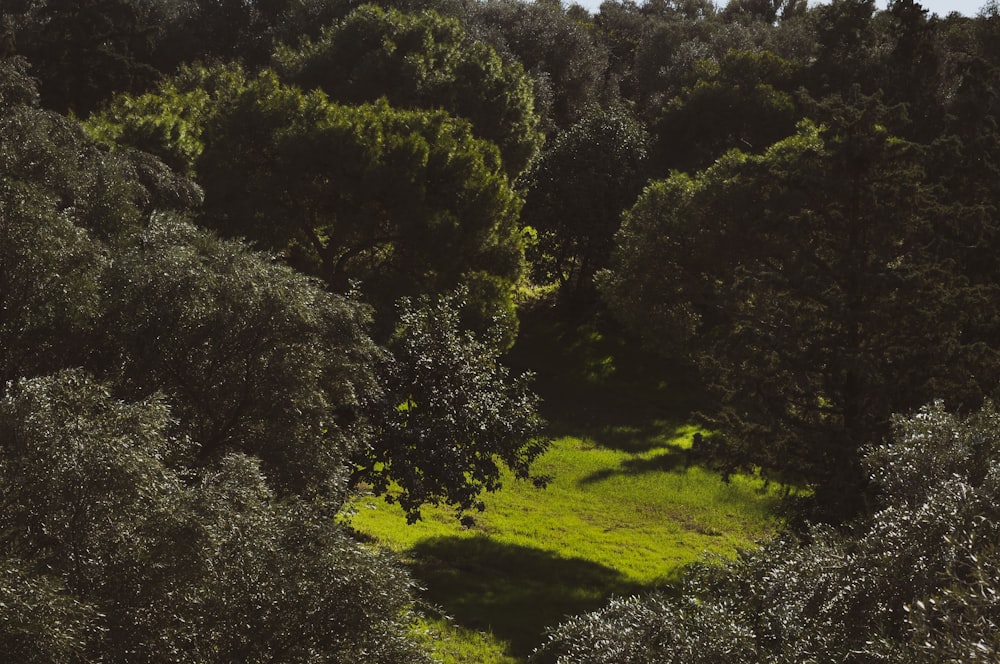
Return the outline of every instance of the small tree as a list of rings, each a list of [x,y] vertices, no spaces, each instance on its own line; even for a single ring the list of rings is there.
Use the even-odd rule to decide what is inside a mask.
[[[543,424],[537,413],[537,398],[529,389],[530,375],[511,378],[508,369],[499,362],[500,348],[498,339],[484,339],[464,330],[460,320],[464,291],[436,299],[402,300],[398,331],[390,345],[394,358],[384,382],[387,396],[379,421],[379,432],[355,476],[373,483],[377,493],[386,493],[392,481],[398,484],[399,492],[386,494],[391,501],[398,502],[406,510],[410,522],[419,518],[421,504],[446,502],[462,509],[483,509],[480,493],[500,489],[503,467],[511,470],[518,479],[530,478],[530,463],[546,449],[548,442],[541,437]]]

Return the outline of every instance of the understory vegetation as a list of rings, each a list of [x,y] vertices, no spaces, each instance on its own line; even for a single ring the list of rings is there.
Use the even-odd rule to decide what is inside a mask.
[[[964,662],[1000,660],[998,507],[1000,354],[1000,6],[989,1],[976,16],[931,14],[913,0],[836,0],[811,7],[805,0],[609,0],[593,10],[549,0],[8,0],[0,6],[0,651],[11,661],[78,664],[125,662],[530,662],[566,664],[696,662]]]

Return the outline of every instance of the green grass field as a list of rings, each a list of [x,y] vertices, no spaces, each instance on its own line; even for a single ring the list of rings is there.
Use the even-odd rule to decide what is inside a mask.
[[[595,329],[566,331],[541,319],[527,321],[513,362],[539,368],[538,388],[555,438],[549,451],[536,462],[535,472],[553,477],[546,489],[509,478],[501,491],[486,497],[486,509],[470,528],[461,526],[453,510],[425,508],[422,521],[408,526],[402,511],[373,496],[359,496],[350,522],[360,532],[400,554],[423,589],[425,620],[415,629],[445,663],[522,662],[543,639],[544,627],[556,625],[566,616],[600,607],[609,596],[635,593],[675,581],[685,565],[709,553],[728,556],[773,532],[780,525],[776,515],[780,489],[757,478],[736,476],[724,484],[717,474],[686,463],[686,450],[696,429],[686,422],[694,391],[664,382],[660,367],[651,373],[639,353],[609,341]]]

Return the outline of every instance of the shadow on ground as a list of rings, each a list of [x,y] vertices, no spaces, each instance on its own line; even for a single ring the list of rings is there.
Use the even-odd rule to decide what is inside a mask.
[[[637,457],[624,460],[618,467],[599,470],[589,474],[578,481],[581,486],[592,484],[620,475],[634,476],[654,472],[665,472],[684,471],[692,465],[689,451],[673,445],[665,451],[652,457]]]
[[[579,325],[563,318],[557,310],[541,309],[522,313],[518,340],[507,361],[516,371],[529,370],[536,372],[532,388],[542,397],[541,413],[550,422],[549,433],[556,437],[564,435],[591,436],[604,447],[635,453],[645,452],[667,443],[679,427],[692,421],[692,412],[706,408],[708,398],[691,367],[656,356],[625,335],[613,322],[598,314]]]
[[[499,543],[485,537],[439,537],[423,541],[411,550],[414,577],[426,590],[422,597],[464,627],[488,631],[510,643],[512,656],[525,657],[543,641],[543,627],[557,625],[567,617],[602,607],[610,595],[632,594],[642,589],[615,570],[586,560],[569,558],[535,548]]]

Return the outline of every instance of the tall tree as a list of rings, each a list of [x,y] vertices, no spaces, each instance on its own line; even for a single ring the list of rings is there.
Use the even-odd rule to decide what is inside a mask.
[[[499,145],[507,174],[512,178],[522,172],[542,143],[530,82],[519,63],[502,61],[491,46],[468,35],[457,19],[443,17],[432,10],[410,14],[366,4],[325,30],[316,41],[307,41],[293,49],[278,49],[276,66],[283,79],[309,89],[320,88],[335,101],[345,104],[363,104],[386,98],[394,107],[408,109],[442,109],[471,122],[475,135]]]
[[[863,107],[837,106],[828,129],[805,123],[797,135],[778,143],[758,157],[733,152],[694,177],[675,175],[648,188],[623,223],[616,262],[607,282],[607,297],[625,320],[660,346],[690,347],[707,381],[717,389],[721,406],[712,423],[729,448],[731,463],[762,466],[814,484],[818,503],[833,519],[852,514],[862,505],[864,481],[858,463],[861,446],[886,434],[891,413],[940,395],[960,407],[974,407],[1000,376],[993,367],[972,368],[977,344],[967,339],[966,290],[936,232],[947,218],[931,188],[923,184],[922,149],[889,136],[881,125],[881,106],[871,102]]]
[[[280,82],[271,71],[249,78],[238,68],[193,69],[163,86],[161,94],[119,99],[106,116],[93,120],[96,132],[152,150],[186,166],[205,189],[205,205],[198,221],[227,235],[248,237],[259,247],[283,252],[294,266],[320,277],[337,292],[348,292],[356,281],[376,307],[376,317],[383,325],[392,320],[394,302],[399,296],[445,291],[465,282],[484,313],[481,329],[506,316],[509,333],[513,332],[512,285],[523,269],[523,250],[518,218],[521,201],[511,187],[495,145],[473,137],[471,126],[442,112],[396,110],[384,102],[356,107],[334,105],[320,91],[307,94]]]

